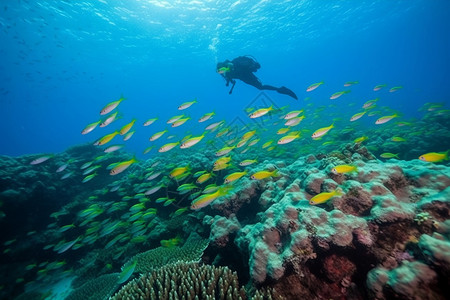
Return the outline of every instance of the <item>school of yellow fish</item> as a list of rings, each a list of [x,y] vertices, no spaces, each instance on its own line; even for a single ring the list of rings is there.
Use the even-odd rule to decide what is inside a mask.
[[[60,226],[56,229],[61,233],[80,227],[86,228],[84,234],[72,240],[64,240],[48,246],[58,253],[92,244],[98,239],[107,236],[111,237],[105,247],[109,248],[118,243],[143,243],[146,239],[146,235],[156,224],[152,221],[158,212],[158,207],[164,206],[173,210],[171,216],[175,217],[192,210],[200,210],[219,198],[230,194],[235,184],[244,177],[254,180],[262,180],[279,176],[279,170],[265,170],[257,167],[265,159],[264,155],[280,156],[287,155],[294,159],[313,152],[319,146],[329,147],[330,152],[340,146],[337,137],[344,134],[348,134],[356,131],[358,120],[372,118],[371,123],[379,127],[393,120],[399,120],[395,125],[397,129],[390,140],[395,143],[405,142],[407,135],[414,134],[407,130],[411,123],[401,120],[401,113],[385,107],[377,108],[382,99],[377,98],[366,101],[362,106],[356,108],[354,103],[348,104],[349,116],[327,114],[331,119],[323,120],[323,110],[335,110],[336,104],[315,107],[306,97],[304,108],[291,109],[287,106],[279,108],[271,104],[269,107],[249,108],[245,110],[249,119],[259,119],[260,123],[248,122],[246,126],[227,125],[226,120],[211,120],[221,114],[214,112],[206,112],[196,121],[200,124],[210,121],[197,136],[188,131],[184,137],[178,138],[169,128],[147,135],[151,145],[144,150],[145,155],[154,149],[161,158],[185,149],[198,147],[197,151],[205,150],[207,146],[215,147],[215,158],[205,170],[192,170],[190,165],[162,164],[160,160],[140,169],[134,168],[135,172],[143,172],[143,183],[136,188],[136,194],[128,195],[124,186],[124,180],[118,180],[99,193],[117,192],[123,199],[119,202],[112,201],[101,205],[93,203],[79,212],[78,217],[82,222]],[[136,119],[131,119],[118,129],[113,130],[99,138],[93,145],[104,146],[105,155],[85,163],[79,168],[83,170],[83,183],[93,180],[98,176],[96,170],[106,167],[111,177],[121,174],[134,175],[132,166],[140,162],[134,157],[105,166],[100,164],[110,153],[123,149],[124,144],[108,145],[120,136],[125,141],[131,139],[138,127]],[[89,134],[99,127],[106,127],[122,117],[117,110],[122,101],[131,102],[122,96],[117,100],[109,103],[100,110],[102,118],[86,126],[80,133]],[[194,99],[178,106],[179,113],[165,121],[167,128],[179,127],[189,122],[196,122],[185,112],[193,109],[198,100]],[[321,193],[308,200],[311,205],[318,205],[344,193],[338,188],[334,191]],[[422,154],[418,159],[429,162],[440,162],[448,159],[448,151]],[[358,172],[357,167],[352,165],[338,165],[330,171],[335,174]],[[441,104],[427,103],[422,109],[438,114],[449,114]],[[124,213],[119,220],[107,219],[103,221],[96,219],[100,214]],[[141,125],[147,127],[157,122],[164,122],[157,116],[150,116]],[[174,247],[181,241],[177,238],[161,241],[163,247]],[[372,137],[368,133],[353,140],[355,144],[364,143]],[[350,93],[350,89],[332,94],[330,100],[335,100]],[[31,164],[40,164],[50,159],[53,155],[46,155],[32,161]],[[309,86],[306,91],[311,92],[322,86],[324,81]],[[379,156],[385,158],[398,158],[399,154],[384,153]],[[75,162],[69,161],[58,168],[57,172],[64,172],[68,165]],[[127,227],[127,232],[116,235],[112,234],[116,229]],[[67,212],[60,211],[51,215],[56,219]],[[387,87],[385,85],[376,85],[372,91],[377,91]],[[177,187],[176,191],[169,191],[168,186],[175,183]],[[358,83],[357,80],[343,84],[347,87]],[[185,202],[186,196],[191,202],[189,206],[179,204]],[[65,173],[60,179],[69,178],[73,173]],[[115,253],[114,258],[118,258],[123,254],[123,250]],[[389,92],[395,92],[403,87],[390,88]],[[91,195],[90,200],[95,200],[100,194]],[[155,198],[155,194],[161,195],[162,190],[166,196]],[[54,267],[61,267],[63,262],[57,262]],[[50,224],[49,229],[56,226],[57,222]],[[404,135],[400,136],[402,127]],[[163,139],[167,140],[157,146]],[[28,266],[34,268],[39,266]]]

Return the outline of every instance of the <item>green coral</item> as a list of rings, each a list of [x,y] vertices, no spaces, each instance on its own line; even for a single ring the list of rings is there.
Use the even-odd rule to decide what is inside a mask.
[[[239,287],[237,274],[226,267],[216,267],[208,265],[200,265],[196,263],[189,263],[179,262],[179,263],[168,265],[149,273],[142,275],[141,277],[130,282],[110,299],[117,300],[125,299],[129,300],[140,299],[246,299],[244,289]]]
[[[209,240],[204,239],[195,233],[191,233],[191,234],[185,243],[182,247],[172,247],[174,248],[159,247],[136,255],[129,260],[124,266],[124,267],[137,260],[135,271],[142,273],[151,271],[162,266],[180,261],[190,262],[191,261],[199,261],[204,251],[209,244]]]
[[[250,297],[243,287],[239,287],[238,277],[236,273],[231,271],[228,267],[219,267],[208,265],[202,265],[192,262],[188,263],[184,262],[177,262],[179,263],[170,264],[145,274],[138,278],[131,281],[120,289],[115,295],[111,297],[111,300],[124,300],[169,299],[225,299],[242,300],[246,299],[259,300],[279,300],[284,299],[277,291],[271,288],[264,288],[260,290],[256,290],[252,298]]]
[[[119,285],[117,282],[119,277],[119,273],[112,273],[103,275],[89,281],[84,284],[79,288],[73,291],[65,300],[97,300],[108,299],[111,295],[117,288]]]
[[[415,222],[419,225],[420,225],[425,222],[430,218],[430,214],[427,212],[422,212],[418,214],[417,214],[415,218],[414,219]]]

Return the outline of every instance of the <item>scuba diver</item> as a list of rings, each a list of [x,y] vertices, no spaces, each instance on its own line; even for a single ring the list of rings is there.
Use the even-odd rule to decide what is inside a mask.
[[[231,61],[227,60],[223,62],[219,62],[217,65],[217,73],[221,74],[226,80],[226,86],[228,86],[231,81],[232,86],[229,92],[231,94],[236,83],[235,79],[239,79],[244,82],[255,87],[260,90],[274,90],[281,94],[284,94],[292,97],[297,100],[298,99],[295,93],[291,90],[283,86],[278,88],[270,85],[263,85],[261,81],[252,73],[257,71],[260,67],[260,64],[251,56],[247,55],[245,56],[240,56],[236,58]]]

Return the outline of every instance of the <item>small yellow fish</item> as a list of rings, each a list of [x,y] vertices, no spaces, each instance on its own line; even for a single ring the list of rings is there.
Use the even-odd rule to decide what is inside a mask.
[[[261,171],[254,173],[251,177],[251,179],[256,180],[261,180],[270,177],[277,177],[278,175],[278,171],[276,168],[275,170],[271,172],[269,171]]]
[[[217,156],[221,156],[226,155],[230,152],[235,148],[237,147],[235,146],[231,146],[229,147],[224,147],[219,150],[214,154]]]
[[[290,128],[282,128],[278,130],[277,133],[278,134],[284,134],[290,130]]]
[[[166,144],[159,149],[158,152],[160,152],[160,153],[169,151],[175,147],[180,143],[178,142],[173,142],[175,143],[170,143]]]
[[[190,166],[188,165],[184,167],[180,167],[173,169],[169,175],[172,178],[177,177],[183,174],[189,170],[190,170]]]
[[[330,96],[330,99],[333,100],[338,98],[344,94],[350,93],[350,90],[345,90],[347,91],[343,91],[337,92],[335,93]]]
[[[247,166],[257,162],[257,160],[245,160],[243,161],[242,161],[238,164],[241,166]]]
[[[42,156],[38,158],[37,158],[30,162],[31,165],[35,165],[40,164],[44,162],[53,157],[53,155],[44,155],[46,156]]]
[[[249,139],[256,134],[256,130],[252,130],[254,131],[250,131],[246,133],[242,136],[242,140],[247,140]]]
[[[420,160],[428,162],[440,162],[444,160],[448,160],[448,155],[450,151],[449,149],[448,151],[439,153],[433,152],[421,155],[419,158]]]
[[[383,89],[381,88],[388,86],[385,84],[380,84],[382,85],[378,85],[373,88],[373,91],[379,91],[377,90]]]
[[[214,166],[213,171],[218,171],[223,170],[227,168],[231,167],[231,164],[223,163],[225,164],[222,164]]]
[[[365,105],[362,106],[362,108],[366,109],[374,105],[379,99],[380,98],[374,98],[376,99],[369,100],[363,104]]]
[[[264,149],[270,146],[274,141],[275,140],[270,140],[268,141],[262,145],[263,150]]]
[[[96,174],[98,173],[93,173],[95,174],[88,175],[85,177],[84,178],[82,181],[82,183],[85,183],[91,180],[98,175]]]
[[[348,165],[339,165],[332,168],[331,172],[335,174],[341,174],[351,172],[357,172],[357,168],[356,166]]]
[[[159,119],[157,118],[150,118],[152,119],[148,119],[145,123],[144,121],[143,126],[148,126],[152,124]]]
[[[151,136],[149,140],[152,141],[154,141],[161,137],[161,136],[167,132],[168,132],[167,128],[166,130],[156,133]]]
[[[191,207],[192,210],[197,210],[202,208],[208,205],[213,201],[219,197],[227,194],[231,187],[219,187],[217,191],[216,192],[203,195],[197,198],[192,202]]]
[[[81,134],[85,135],[86,134],[90,133],[92,131],[96,128],[99,123],[100,125],[101,120],[98,121],[93,123],[92,123],[88,125],[82,130]]]
[[[290,127],[298,125],[305,117],[306,116],[298,116],[300,117],[295,117],[290,119],[286,121],[284,125],[287,126],[292,126]]]
[[[178,116],[174,116],[169,119],[166,123],[169,124],[171,124],[184,117],[186,115],[176,115]]]
[[[363,142],[364,141],[368,139],[368,137],[366,136],[361,136],[363,137],[356,138],[354,141],[354,143],[358,144]]]
[[[178,107],[178,110],[183,110],[188,108],[195,103],[197,103],[196,99],[190,102],[186,102],[182,104]]]
[[[406,139],[405,139],[401,137],[395,136],[391,138],[392,141],[397,142],[406,142]]]
[[[116,108],[122,101],[126,99],[122,95],[121,98],[119,100],[111,102],[108,104],[101,110],[100,115],[104,115],[107,114]]]
[[[119,132],[121,134],[119,135],[124,135],[129,131],[136,121],[136,119],[133,119],[131,122],[125,125],[121,128]]]
[[[225,177],[224,182],[226,184],[230,183],[239,179],[243,176],[247,174],[247,172],[245,171],[243,172],[236,172],[229,175]]]
[[[302,110],[292,111],[286,114],[283,118],[284,119],[288,120],[296,117],[300,114],[304,112],[303,108]]]
[[[100,146],[105,144],[111,141],[115,136],[119,134],[119,131],[116,131],[103,137],[97,141],[94,145],[98,145]]]
[[[250,147],[254,145],[260,141],[260,139],[258,138],[256,139],[254,139],[249,142],[248,147]]]
[[[209,130],[213,131],[224,124],[225,124],[225,121],[221,120],[223,121],[216,122],[209,125],[205,128],[205,130]]]
[[[286,144],[291,142],[296,139],[300,137],[300,132],[292,132],[292,133],[283,137],[279,139],[277,143],[280,144]]]
[[[240,148],[244,146],[244,145],[249,141],[245,139],[241,139],[236,146],[236,148]]]
[[[388,159],[389,158],[394,158],[394,157],[398,159],[399,159],[398,154],[388,153],[382,153],[380,156],[380,157]]]
[[[208,120],[214,116],[215,114],[215,112],[210,112],[212,113],[207,113],[202,116],[199,120],[199,122],[203,122]]]
[[[181,144],[180,147],[182,149],[190,148],[191,147],[198,143],[204,138],[205,134],[204,132],[201,136],[193,137],[188,139]]]
[[[131,160],[118,163],[110,172],[110,175],[116,175],[124,171],[130,166],[138,161],[134,156]]]
[[[119,116],[118,118],[118,113],[116,110],[116,112],[107,117],[99,126],[103,128],[104,127],[108,126],[110,124],[114,121],[120,118]]]
[[[339,188],[332,192],[323,192],[311,198],[309,202],[311,206],[312,205],[315,205],[324,203],[331,199],[332,197],[344,195],[341,189]]]
[[[352,122],[357,120],[361,118],[366,112],[365,110],[364,112],[358,113],[352,116],[350,120],[351,122],[352,120]]]
[[[211,178],[213,174],[214,173],[206,173],[202,175],[195,181],[200,184],[201,184],[205,182]]]
[[[330,131],[333,127],[334,129],[334,122],[333,124],[327,127],[321,128],[317,130],[312,134],[312,138],[314,139],[318,139],[323,136]]]
[[[390,93],[391,91],[391,93],[399,90],[403,88],[403,86],[395,86],[397,87],[392,87],[389,91]]]
[[[180,243],[181,239],[178,235],[176,238],[174,238],[167,240],[161,240],[160,242],[161,246],[168,248],[172,248],[176,246]]]
[[[358,81],[349,81],[345,83],[344,86],[345,87],[351,86],[352,85],[357,84],[360,82]]]
[[[216,166],[228,163],[231,159],[231,156],[225,156],[227,157],[222,157],[216,160],[213,165]]]
[[[124,137],[123,140],[126,141],[128,140],[134,135],[135,131],[130,131],[132,132],[128,132]]]
[[[175,217],[176,216],[178,216],[182,214],[187,211],[188,208],[186,207],[178,209],[174,212]]]
[[[186,118],[178,119],[178,120],[173,123],[172,122],[172,127],[177,127],[182,125],[190,119],[192,118],[188,117]]]
[[[227,128],[225,128],[219,131],[216,135],[216,137],[220,137],[228,133],[229,133],[230,129],[228,126]]]
[[[151,151],[154,147],[155,146],[150,146],[146,148],[143,152],[143,154],[146,154]]]
[[[250,118],[257,118],[265,115],[272,110],[273,110],[273,105],[269,106],[271,107],[266,108],[262,108],[257,110],[249,115]]]
[[[322,82],[315,83],[309,86],[306,90],[308,92],[315,90],[315,89],[324,83],[324,81],[320,81]]]
[[[137,264],[137,260],[134,260],[134,261],[128,264],[126,264],[123,268],[122,266],[122,271],[119,276],[117,282],[119,284],[121,284],[127,281],[131,276],[134,272],[135,268]]]
[[[397,114],[393,114],[395,115],[385,116],[380,118],[376,120],[375,124],[380,125],[378,124],[383,124],[393,119],[394,118],[399,117],[399,115]]]

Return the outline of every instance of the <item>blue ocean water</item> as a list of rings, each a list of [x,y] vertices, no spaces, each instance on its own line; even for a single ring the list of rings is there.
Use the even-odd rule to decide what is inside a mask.
[[[299,101],[270,91],[265,93],[280,107],[288,105],[293,109],[302,108],[310,101],[317,105],[328,105],[330,94],[344,89],[343,84],[348,81],[360,81],[351,88],[352,92],[336,101],[338,108],[345,103],[361,103],[380,96],[383,104],[403,113],[405,117],[421,117],[420,107],[427,102],[449,102],[448,84],[450,79],[450,2],[445,0],[381,1],[165,1],[114,0],[88,1],[10,1],[2,2],[0,9],[0,126],[3,136],[0,146],[0,154],[13,155],[60,152],[73,145],[91,142],[136,118],[138,126],[135,136],[127,142],[127,150],[142,157],[142,151],[150,145],[148,138],[154,133],[166,128],[165,120],[179,113],[177,107],[182,103],[196,98],[199,102],[188,111],[193,120],[210,111],[216,111],[215,120],[247,119],[245,111],[260,91],[239,81],[230,96],[224,80],[214,71],[217,62],[247,54],[253,55],[262,66],[256,74],[264,84],[285,85],[297,93]],[[128,99],[119,106],[123,118],[111,127],[101,128],[85,136],[79,133],[85,126],[99,119],[99,111],[105,105],[123,95]],[[205,128],[195,121],[171,132],[183,137],[187,131],[197,136]],[[400,92],[390,94],[385,90],[375,93],[371,89],[378,84],[404,87]],[[306,87],[321,80],[326,83],[311,94],[306,93]],[[148,127],[140,126],[144,121],[157,116],[160,121]],[[322,115],[320,126],[328,126],[331,121]]]
[[[256,0],[178,0],[174,1],[140,0],[55,1],[10,0],[0,3],[0,187],[0,228],[6,228],[0,239],[0,299],[99,299],[110,296],[124,283],[177,260],[180,252],[185,260],[199,260],[204,268],[224,266],[237,273],[240,285],[250,297],[258,289],[273,288],[289,299],[323,299],[412,298],[445,298],[450,259],[440,254],[450,252],[450,171],[448,158],[450,146],[450,1],[446,0],[326,0]],[[217,71],[217,63],[250,54],[262,65],[255,74],[264,84],[290,88],[299,100],[270,90],[261,91],[238,80],[231,95],[223,77]],[[109,103],[126,97],[115,110],[120,119],[107,126],[82,135],[85,126],[111,116],[98,114]],[[134,135],[125,142],[122,135],[100,148],[92,144],[134,120]],[[175,149],[167,153],[156,152],[164,144],[184,141],[186,136],[204,138],[190,149]],[[155,250],[170,253],[161,265],[135,256]],[[283,117],[296,110],[302,123],[288,128]],[[167,120],[182,113],[191,119],[174,129]],[[107,155],[102,151],[111,144],[124,144],[124,149]],[[261,118],[249,118],[249,114],[268,107],[275,108]],[[331,131],[322,138],[310,138],[324,127]],[[167,134],[155,141],[148,141],[153,134],[167,129]],[[199,118],[214,111],[213,119],[200,123]],[[216,131],[204,129],[210,124],[223,121]],[[102,297],[90,292],[90,285],[106,287],[97,291]],[[393,119],[377,126],[374,121],[387,116]],[[231,154],[219,157],[218,151],[228,146]],[[179,110],[180,104],[196,100],[190,108]],[[153,117],[159,119],[148,127],[142,124]],[[311,92],[306,88],[318,82],[323,83]],[[349,92],[333,100],[333,93]],[[375,105],[367,107],[367,102],[375,99]],[[358,112],[365,115],[354,122]],[[278,132],[287,129],[287,137]]]

